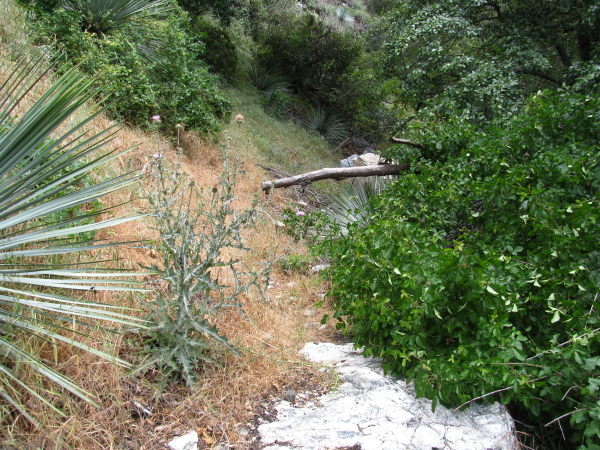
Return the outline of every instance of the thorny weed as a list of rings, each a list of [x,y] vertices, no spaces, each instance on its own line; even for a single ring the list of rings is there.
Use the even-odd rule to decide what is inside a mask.
[[[144,194],[150,206],[154,221],[153,227],[160,237],[144,245],[157,254],[159,263],[146,268],[154,273],[155,298],[149,304],[150,318],[156,325],[145,334],[144,347],[145,361],[136,371],[155,366],[160,371],[164,382],[170,379],[183,380],[189,387],[195,382],[197,371],[203,364],[214,362],[217,356],[226,348],[237,354],[237,350],[230,344],[226,336],[220,333],[216,324],[219,312],[224,309],[236,308],[244,315],[240,299],[254,287],[262,294],[262,287],[266,286],[274,258],[253,267],[241,259],[240,255],[250,250],[244,243],[244,232],[255,227],[260,210],[258,198],[254,198],[249,207],[239,208],[235,205],[238,177],[243,174],[241,158],[231,155],[228,143],[224,151],[224,169],[216,184],[208,190],[197,187],[184,171],[180,158],[173,165],[159,153],[154,155],[150,187]]]

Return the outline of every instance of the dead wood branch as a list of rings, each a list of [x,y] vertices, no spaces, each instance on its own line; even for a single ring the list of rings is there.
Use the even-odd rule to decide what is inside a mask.
[[[265,191],[272,189],[289,187],[294,185],[307,186],[313,182],[325,179],[333,179],[338,180],[348,178],[360,177],[377,176],[396,175],[409,169],[410,165],[406,164],[400,165],[380,165],[356,167],[344,168],[326,168],[303,174],[279,179],[272,181],[267,181],[262,183],[262,190]]]
[[[421,144],[405,139],[397,138],[392,136],[391,140],[395,143],[397,143],[411,146],[415,148],[421,149],[425,149],[424,148]]]

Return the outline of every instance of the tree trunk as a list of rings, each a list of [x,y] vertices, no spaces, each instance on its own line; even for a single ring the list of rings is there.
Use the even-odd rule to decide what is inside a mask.
[[[347,178],[360,177],[377,176],[396,175],[411,168],[409,164],[404,164],[400,165],[379,165],[344,168],[326,168],[304,174],[263,182],[261,186],[263,191],[295,185],[307,186],[315,181],[326,179],[333,179],[338,180]]]

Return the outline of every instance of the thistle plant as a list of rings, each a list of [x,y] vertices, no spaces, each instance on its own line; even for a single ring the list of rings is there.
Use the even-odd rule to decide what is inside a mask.
[[[146,361],[139,369],[154,367],[161,371],[164,380],[181,379],[191,386],[195,381],[197,370],[202,364],[214,361],[214,357],[225,349],[238,353],[217,327],[218,314],[223,309],[236,308],[243,312],[240,296],[255,286],[262,293],[261,281],[267,279],[272,263],[268,262],[259,270],[254,271],[238,258],[229,254],[250,251],[244,244],[242,233],[254,226],[258,217],[258,198],[250,206],[239,211],[234,205],[237,179],[241,173],[241,160],[230,156],[226,147],[224,169],[217,184],[208,190],[198,188],[182,170],[181,161],[172,164],[160,155],[155,159],[151,187],[145,194],[152,209],[154,227],[160,237],[146,246],[158,253],[160,263],[147,268],[156,274],[156,297],[150,303],[150,319],[157,324],[145,334],[145,347]]]

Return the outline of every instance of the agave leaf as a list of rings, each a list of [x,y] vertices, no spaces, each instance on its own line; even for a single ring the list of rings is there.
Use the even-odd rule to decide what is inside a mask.
[[[26,418],[36,426],[40,428],[40,423],[33,417],[27,412],[23,405],[12,397],[2,389],[0,393],[4,399],[16,409]],[[24,383],[20,383],[18,379],[12,376],[12,381],[21,385],[25,387]],[[44,400],[44,403],[51,405],[47,400]]]
[[[22,364],[26,364],[30,366],[39,373],[52,381],[58,385],[84,400],[98,407],[100,406],[94,400],[88,392],[81,388],[71,380],[51,368],[29,353],[24,351],[7,339],[0,337],[0,354],[11,359],[17,360]]]
[[[97,33],[107,33],[112,30],[120,28],[131,22],[140,22],[151,20],[160,19],[173,10],[173,4],[163,0],[67,0],[62,2],[62,6],[65,10],[80,12],[82,16],[83,28],[87,31]]]
[[[23,393],[35,396],[54,409],[45,394],[20,380],[18,371],[28,367],[80,398],[98,406],[92,395],[39,359],[18,337],[24,334],[40,337],[40,342],[51,340],[64,342],[120,365],[128,365],[125,361],[80,341],[86,334],[63,325],[68,323],[85,325],[86,330],[97,329],[99,323],[119,324],[130,327],[146,327],[148,322],[128,315],[128,308],[86,301],[58,293],[57,289],[94,291],[99,290],[139,291],[141,283],[128,280],[141,274],[125,270],[86,267],[85,271],[67,260],[56,263],[46,257],[115,246],[79,236],[108,227],[112,227],[143,216],[135,213],[97,222],[98,210],[69,217],[66,212],[136,182],[139,176],[132,173],[81,188],[77,187],[89,172],[123,155],[121,151],[98,155],[94,153],[114,135],[115,127],[91,136],[86,135],[85,128],[102,110],[97,110],[77,120],[71,119],[80,108],[99,92],[93,88],[95,80],[82,77],[77,68],[65,70],[28,109],[17,117],[11,117],[25,98],[32,95],[49,74],[41,58],[31,63],[23,60],[14,64],[9,61],[0,61],[4,81],[0,85],[0,250],[0,305],[0,354],[4,361],[14,361],[15,370],[0,362],[0,392],[5,403],[0,408],[5,411],[9,404],[34,424],[39,424],[33,413],[19,400]],[[32,256],[44,262],[31,261]],[[44,287],[36,291],[35,285]]]
[[[303,122],[304,127],[315,134],[319,134],[325,138],[331,145],[335,145],[345,140],[349,136],[350,131],[340,115],[333,111],[317,107],[319,108],[310,108]]]
[[[343,184],[338,193],[331,194],[329,204],[323,211],[332,221],[338,225],[343,236],[348,235],[348,226],[352,223],[357,223],[364,226],[369,222],[370,218],[374,211],[370,200],[381,193],[387,183],[391,181],[394,177],[368,177],[364,179],[356,179],[349,183]]]
[[[14,375],[13,371],[6,367],[0,364],[0,371],[15,384],[29,392],[33,396],[60,415],[64,417],[65,413],[63,412],[42,396],[36,392]],[[5,399],[31,422],[38,426],[40,426],[36,419],[28,414],[23,405],[18,402],[9,395],[4,389],[0,388],[0,392]],[[15,394],[18,395],[18,392],[10,384],[2,383],[7,387]]]
[[[101,244],[85,245],[80,245],[88,242],[80,243],[76,246],[70,245],[60,245],[48,246],[37,249],[33,249],[18,251],[13,251],[9,253],[0,253],[0,260],[11,258],[29,258],[39,256],[45,256],[65,254],[70,253],[115,247],[131,244],[138,244],[142,241],[127,241],[123,242],[109,243],[102,241],[94,241],[97,242],[102,242]],[[0,263],[0,268],[3,266]]]
[[[63,296],[45,292],[27,291],[13,289],[2,286],[0,286],[0,291],[36,298],[48,300],[52,300],[55,308],[60,304],[90,306],[102,306],[102,310],[98,309],[94,310],[98,313],[101,312],[108,315],[115,315],[119,317],[123,317],[130,321],[126,324],[133,326],[144,327],[143,323],[148,323],[145,320],[131,317],[127,315],[120,315],[117,313],[111,313],[110,309],[123,310],[129,310],[133,311],[135,309],[121,306],[111,305],[87,301],[76,300],[70,297]],[[16,299],[13,297],[7,297],[8,301],[13,303],[18,302],[23,302],[23,300]],[[32,305],[43,305],[43,302],[36,301],[36,303],[32,303]]]
[[[91,231],[96,231],[103,228],[111,227],[136,219],[143,217],[145,215],[135,215],[133,216],[125,216],[96,223],[60,229],[54,229],[57,225],[50,228],[28,233],[18,236],[14,236],[4,239],[0,239],[0,252],[25,244],[43,240],[48,240],[67,235],[85,233]],[[4,228],[0,221],[0,231]]]
[[[107,360],[124,367],[130,367],[131,365],[127,362],[115,356],[82,343],[81,343],[74,339],[66,337],[59,333],[54,332],[42,326],[36,325],[32,323],[17,319],[12,319],[0,313],[0,318],[3,320],[10,319],[12,325],[35,334],[43,336],[49,339],[53,339],[64,342]],[[55,327],[63,330],[72,332],[72,330],[67,330],[62,327]]]

